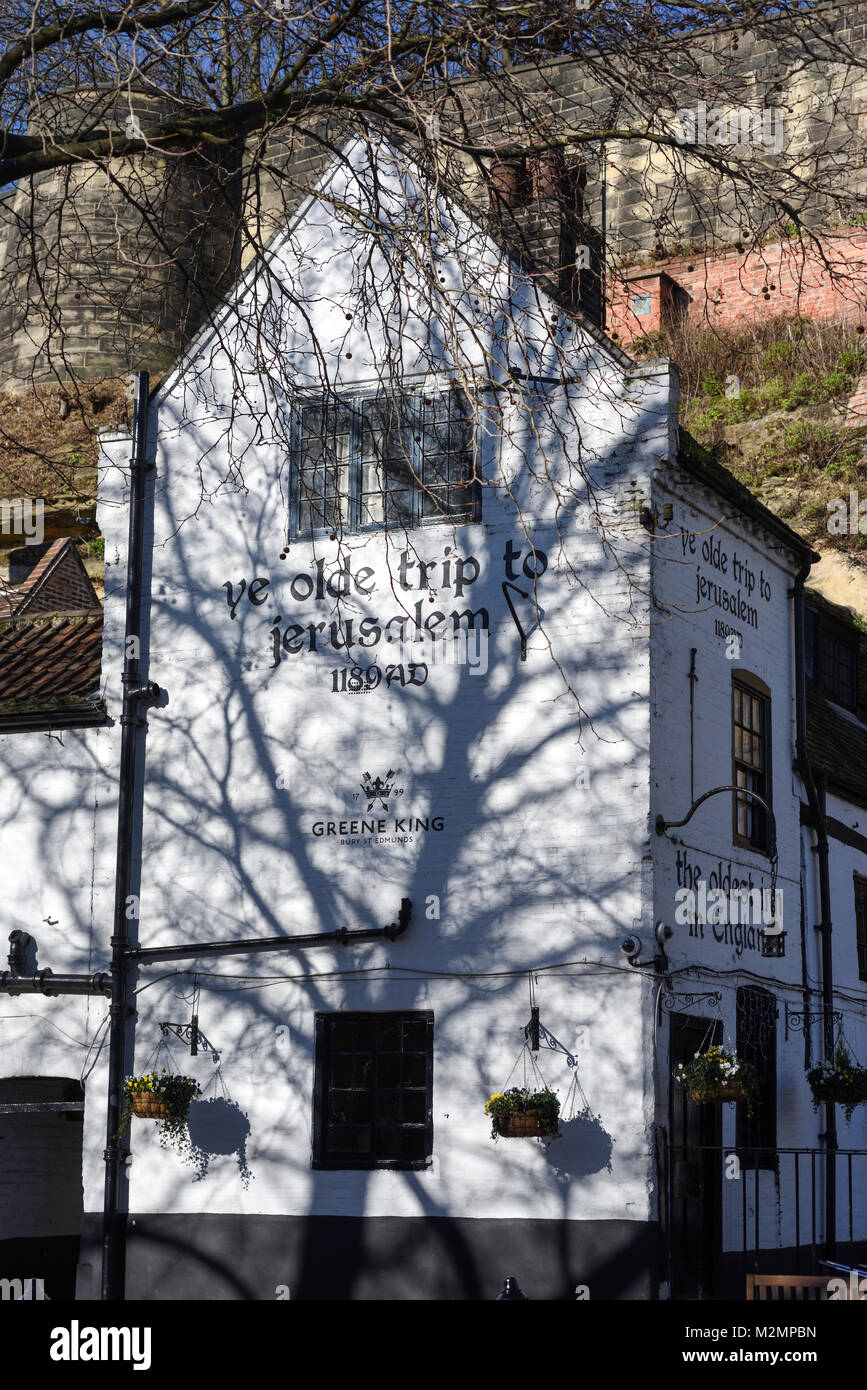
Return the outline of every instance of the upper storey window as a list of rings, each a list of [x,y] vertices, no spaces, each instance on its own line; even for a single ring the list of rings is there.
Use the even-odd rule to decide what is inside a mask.
[[[465,392],[459,388],[436,389],[395,396],[376,395],[322,398],[301,404],[295,417],[291,509],[293,535],[331,534],[369,529],[407,528],[444,519],[463,524],[480,519],[480,496],[472,406]]]
[[[805,611],[805,670],[807,675],[831,701],[854,712],[858,703],[858,661],[859,639],[856,632],[807,607]]]
[[[740,671],[732,681],[733,785],[755,795],[735,792],[733,800],[733,836],[735,844],[763,851],[770,848],[769,821],[763,802],[771,806],[770,752],[770,693],[761,681]]]

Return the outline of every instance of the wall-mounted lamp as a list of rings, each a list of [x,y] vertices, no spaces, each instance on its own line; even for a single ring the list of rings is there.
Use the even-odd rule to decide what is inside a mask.
[[[650,532],[665,529],[673,519],[673,503],[664,503],[662,509],[661,514],[656,506],[652,509],[645,504],[640,509],[638,514],[641,525]]]

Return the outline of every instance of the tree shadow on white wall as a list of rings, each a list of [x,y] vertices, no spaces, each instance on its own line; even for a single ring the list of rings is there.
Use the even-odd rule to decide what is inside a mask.
[[[610,1174],[613,1170],[611,1160],[613,1139],[601,1123],[601,1117],[595,1114],[588,1108],[569,1119],[560,1121],[560,1139],[545,1146],[545,1156],[558,1181],[565,1183],[577,1178],[586,1177],[606,1169]]]
[[[577,1077],[574,1073],[568,1095],[562,1106],[559,1124],[559,1139],[543,1143],[545,1157],[557,1180],[562,1183],[590,1176],[605,1169],[609,1174],[613,1172],[611,1159],[614,1139],[601,1123],[601,1115],[594,1113]]]
[[[216,1096],[209,1099],[195,1102],[191,1106],[188,1119],[190,1147],[187,1159],[196,1169],[196,1181],[201,1181],[207,1176],[212,1158],[236,1155],[242,1184],[246,1190],[253,1175],[247,1163],[246,1148],[251,1128],[249,1119],[236,1102],[225,1096]]]

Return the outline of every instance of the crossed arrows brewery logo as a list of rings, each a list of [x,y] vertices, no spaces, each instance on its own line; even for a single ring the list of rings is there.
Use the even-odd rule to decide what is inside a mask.
[[[385,812],[389,812],[387,798],[391,795],[395,785],[392,780],[396,775],[395,770],[389,769],[384,778],[378,776],[373,780],[368,772],[364,772],[361,784],[364,794],[368,801],[367,811],[371,811],[378,801]]]

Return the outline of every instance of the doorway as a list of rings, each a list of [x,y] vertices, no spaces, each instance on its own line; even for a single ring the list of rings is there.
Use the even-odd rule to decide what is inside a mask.
[[[721,1277],[722,1194],[721,1106],[694,1103],[685,1088],[672,1081],[670,1089],[670,1242],[671,1298],[685,1300],[711,1299],[719,1296]],[[682,1014],[670,1015],[670,1063],[672,1075],[679,1063],[691,1060],[696,1053],[721,1041],[721,1022]]]

